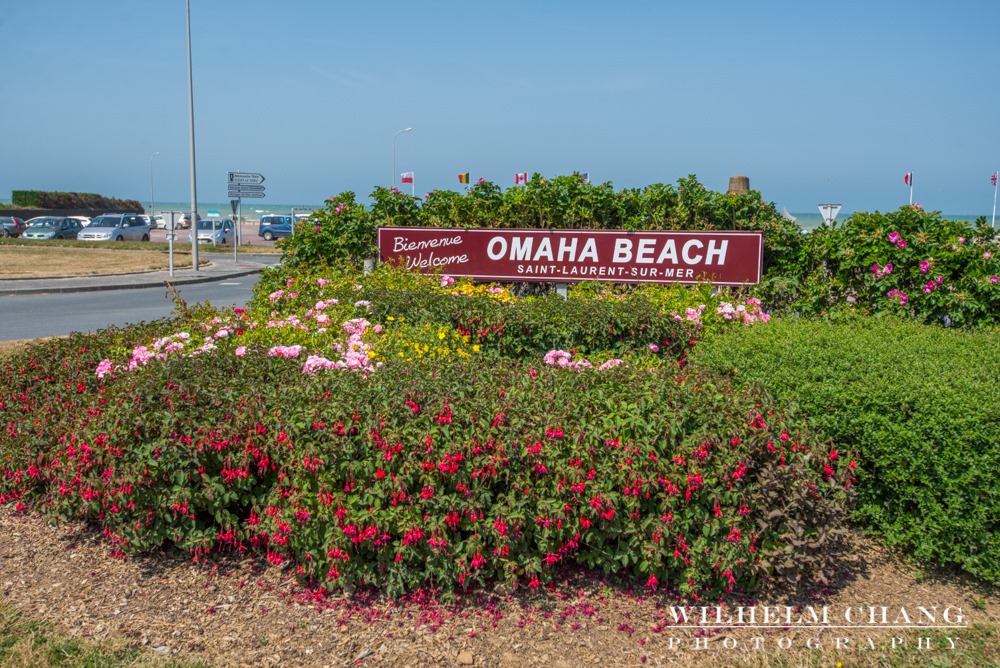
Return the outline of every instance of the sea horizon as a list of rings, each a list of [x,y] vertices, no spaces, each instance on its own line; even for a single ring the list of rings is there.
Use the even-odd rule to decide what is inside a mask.
[[[272,214],[291,214],[294,208],[295,213],[305,213],[322,209],[326,203],[308,204],[266,203],[260,200],[242,201],[241,215],[246,220],[258,220],[260,216]],[[208,217],[210,212],[217,213],[221,217],[233,217],[230,201],[218,202],[198,201],[198,213],[203,217]],[[794,212],[787,212],[794,218],[797,225],[804,229],[813,229],[823,225],[823,216],[818,212]],[[154,202],[152,213],[142,200],[137,200],[143,203],[147,215],[169,211],[190,212],[190,202],[178,202],[174,201]],[[964,214],[950,214],[942,212],[944,219],[973,223],[977,218],[984,217],[990,222],[992,213],[974,215]],[[834,221],[843,224],[854,212],[841,211]],[[0,205],[11,205],[10,199],[0,199]]]

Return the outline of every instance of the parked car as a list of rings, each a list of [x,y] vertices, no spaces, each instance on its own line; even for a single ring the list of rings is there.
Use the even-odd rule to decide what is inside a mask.
[[[78,239],[82,241],[149,241],[151,228],[142,218],[139,214],[103,214],[93,219],[88,227],[79,233]]]
[[[76,220],[80,221],[81,226],[86,227],[90,225],[91,219],[85,216],[67,216],[67,217],[76,219]]]
[[[183,229],[191,229],[191,217],[190,213],[186,213],[181,216],[179,223],[179,227]],[[201,214],[196,214],[196,220],[198,221],[202,220]]]
[[[0,237],[19,237],[25,229],[26,225],[24,221],[18,217],[6,216],[0,216]]]
[[[31,225],[20,235],[24,239],[41,240],[66,239],[76,239],[82,228],[80,221],[74,218],[59,216],[47,216],[32,219]]]
[[[167,225],[164,216],[157,214],[151,217],[154,229],[165,229]]]
[[[221,245],[232,243],[234,239],[234,228],[232,220],[228,218],[211,218],[198,221],[196,231],[199,244],[208,243]],[[189,234],[189,241],[193,241],[194,231]]]
[[[289,237],[292,233],[292,216],[288,215],[262,215],[260,221],[258,235],[269,241],[278,238]]]

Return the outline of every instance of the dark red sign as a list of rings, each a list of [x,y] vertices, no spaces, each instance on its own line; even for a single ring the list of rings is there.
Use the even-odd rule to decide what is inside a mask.
[[[393,227],[378,228],[378,245],[382,262],[402,262],[407,268],[492,281],[513,282],[523,281],[563,283],[585,281],[628,283],[693,283],[709,281],[719,285],[757,284],[760,280],[762,268],[762,233],[757,231],[640,231]]]

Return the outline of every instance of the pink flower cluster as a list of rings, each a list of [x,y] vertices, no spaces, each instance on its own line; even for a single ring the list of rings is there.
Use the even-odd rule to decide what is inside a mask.
[[[762,310],[760,300],[756,298],[748,298],[745,303],[734,307],[733,305],[727,302],[721,302],[717,309],[717,313],[723,317],[726,321],[741,320],[745,327],[757,322],[768,322],[771,316]]]
[[[943,276],[939,275],[936,280],[929,281],[924,285],[922,289],[925,294],[929,294],[932,292],[942,284],[943,284]]]
[[[588,368],[593,367],[591,363],[583,359],[573,360],[573,353],[561,350],[551,350],[543,357],[544,363],[550,366],[555,366],[567,368]]]
[[[302,350],[302,345],[296,345],[288,346],[280,345],[270,348],[267,354],[272,357],[294,358],[298,356]]]
[[[880,267],[879,263],[872,264],[871,271],[875,274],[874,278],[877,279],[881,278],[886,275],[891,274],[893,270],[893,266],[891,263],[887,263],[884,267]]]
[[[453,277],[447,275],[443,275],[440,279],[440,287],[444,288],[454,285],[455,281]]]
[[[907,243],[901,236],[898,232],[893,232],[889,234],[888,238],[890,242],[895,244],[901,249],[906,247]]]
[[[574,353],[561,350],[551,350],[543,357],[544,361],[546,365],[579,370],[593,368],[593,364],[585,359],[581,358],[573,359]],[[614,358],[606,361],[597,367],[598,371],[609,369],[624,364],[624,360],[618,358]]]
[[[898,289],[894,289],[887,292],[887,297],[893,300],[898,300],[901,306],[905,306],[908,301],[908,294]]]

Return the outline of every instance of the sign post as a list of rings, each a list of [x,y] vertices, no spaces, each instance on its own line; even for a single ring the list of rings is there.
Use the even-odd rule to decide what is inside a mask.
[[[234,232],[234,260],[237,245],[242,242],[242,231],[241,208],[243,198],[264,198],[265,196],[264,176],[258,173],[227,172],[228,197],[232,198],[231,203],[236,221],[236,228]]]

